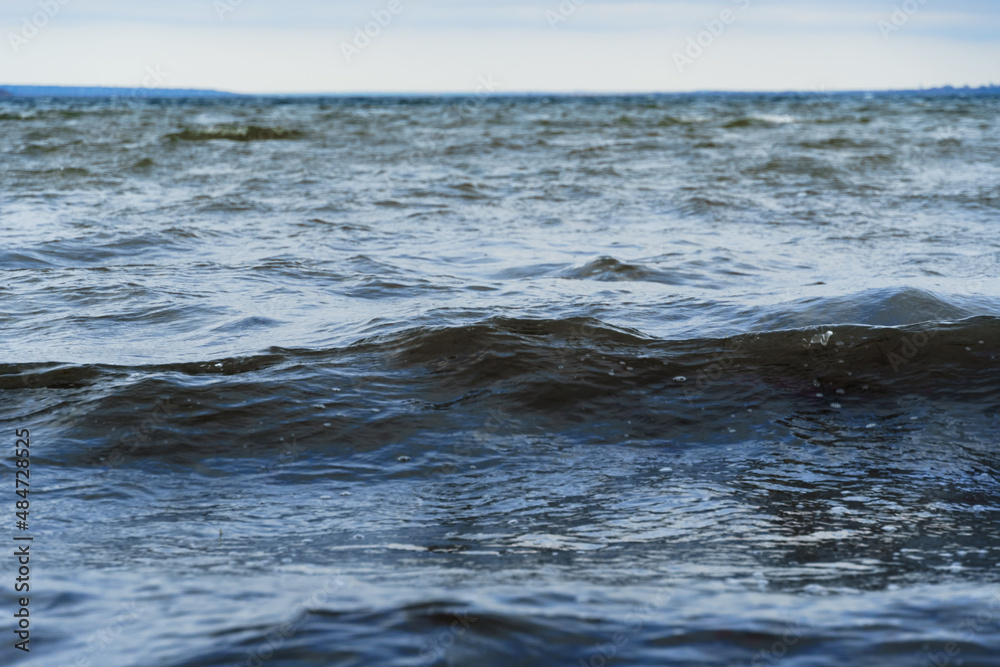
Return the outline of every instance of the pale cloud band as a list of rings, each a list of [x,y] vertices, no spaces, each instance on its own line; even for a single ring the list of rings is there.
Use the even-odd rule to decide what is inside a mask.
[[[0,7],[0,83],[139,86],[150,67],[170,72],[170,87],[214,88],[246,92],[470,92],[485,72],[504,82],[504,91],[601,92],[719,90],[808,90],[913,88],[943,85],[981,85],[995,82],[1000,53],[1000,2],[929,0],[822,3],[781,0],[720,0],[712,2],[616,2],[604,0],[551,0],[500,2],[481,0],[374,0],[334,2],[314,0],[179,0],[170,3],[129,0],[13,0]]]

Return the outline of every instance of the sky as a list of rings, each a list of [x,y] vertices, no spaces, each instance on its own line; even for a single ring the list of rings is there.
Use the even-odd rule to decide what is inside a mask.
[[[993,0],[717,0],[699,2],[666,0],[352,0],[3,0],[0,4],[0,84],[205,88],[247,93],[474,92],[660,92],[706,90],[865,90],[1000,84],[1000,2]]]

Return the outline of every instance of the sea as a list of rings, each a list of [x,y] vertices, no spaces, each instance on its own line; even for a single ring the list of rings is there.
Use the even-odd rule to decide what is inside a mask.
[[[0,419],[3,435],[0,569],[1,663],[34,667],[831,666],[1000,666],[1000,95],[839,93],[566,96],[514,95],[155,99],[136,94],[101,99],[5,98],[0,105]],[[25,544],[30,545],[30,592],[16,589]],[[26,617],[31,644],[16,648]]]

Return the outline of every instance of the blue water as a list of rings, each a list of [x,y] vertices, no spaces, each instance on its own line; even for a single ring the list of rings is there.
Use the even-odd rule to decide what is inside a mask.
[[[0,101],[0,421],[13,447],[15,428],[31,431],[32,651],[0,650],[4,664],[57,666],[554,665],[1000,665],[1000,370],[1000,131],[1000,97],[859,95],[719,96],[606,97]],[[16,611],[14,557],[0,556],[0,610]],[[13,534],[14,494],[3,491],[8,545]],[[14,459],[5,457],[3,479],[13,488]]]

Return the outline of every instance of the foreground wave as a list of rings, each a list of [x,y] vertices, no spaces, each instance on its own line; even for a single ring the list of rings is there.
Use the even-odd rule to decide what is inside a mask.
[[[416,432],[468,428],[493,410],[517,415],[518,431],[526,434],[569,433],[580,442],[604,442],[618,438],[655,442],[725,442],[730,431],[763,430],[778,438],[802,431],[790,422],[805,412],[825,421],[832,437],[852,428],[887,430],[906,424],[910,413],[900,409],[900,401],[924,401],[954,417],[971,414],[984,432],[996,427],[1000,403],[1000,318],[976,317],[954,322],[929,322],[901,327],[838,325],[748,334],[722,339],[660,340],[590,319],[543,320],[492,318],[473,325],[439,328],[420,327],[328,350],[273,349],[267,354],[188,363],[124,367],[100,365],[33,364],[0,366],[0,390],[45,389],[72,391],[81,423],[111,424],[128,434],[161,405],[170,404],[170,418],[155,441],[133,448],[134,454],[183,461],[192,457],[241,455],[246,438],[274,442],[278,433],[290,429],[306,440],[321,440],[315,450],[331,453],[371,450],[404,442]],[[78,465],[115,450],[117,438],[111,436],[109,445],[66,451],[61,465]],[[212,437],[208,445],[190,435],[207,429],[245,434],[240,440]],[[100,441],[84,427],[73,434],[85,441]],[[64,410],[63,401],[52,400],[50,410]],[[825,439],[817,432],[806,439]]]

